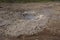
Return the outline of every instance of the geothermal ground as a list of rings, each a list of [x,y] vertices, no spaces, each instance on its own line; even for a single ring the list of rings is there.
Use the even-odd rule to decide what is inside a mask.
[[[49,2],[47,3],[24,3],[26,4],[22,3],[0,3],[0,40],[60,40],[60,3],[56,2]]]

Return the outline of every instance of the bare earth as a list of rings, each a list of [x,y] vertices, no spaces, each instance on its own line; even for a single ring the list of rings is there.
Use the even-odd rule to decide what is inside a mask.
[[[60,40],[60,3],[56,2],[49,2],[47,3],[24,3],[26,4],[22,3],[0,3],[0,40]]]

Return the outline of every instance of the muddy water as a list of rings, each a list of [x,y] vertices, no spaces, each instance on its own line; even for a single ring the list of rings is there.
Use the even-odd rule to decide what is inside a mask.
[[[18,15],[14,16],[17,17],[17,20],[15,22],[13,22],[13,24],[9,25],[9,27],[7,27],[7,29],[6,29],[6,34],[11,35],[11,36],[19,36],[19,35],[32,35],[37,33],[43,31],[45,27],[46,28],[47,26],[46,26],[50,17],[50,14],[51,14],[50,12],[52,11],[48,9],[45,10],[43,9],[43,10],[40,10],[40,11],[38,10],[39,11],[29,10],[29,11],[25,11],[21,14],[22,16],[18,16],[19,15],[19,13],[17,13]],[[22,19],[18,19],[18,17],[22,17]],[[16,13],[16,12],[15,12]],[[15,14],[14,14],[15,15]],[[18,16],[18,17],[17,16]]]

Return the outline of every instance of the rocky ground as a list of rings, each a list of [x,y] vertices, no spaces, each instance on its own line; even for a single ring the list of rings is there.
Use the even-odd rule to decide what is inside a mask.
[[[60,40],[60,3],[56,2],[49,2],[47,3],[24,3],[26,4],[22,3],[0,3],[0,40]]]

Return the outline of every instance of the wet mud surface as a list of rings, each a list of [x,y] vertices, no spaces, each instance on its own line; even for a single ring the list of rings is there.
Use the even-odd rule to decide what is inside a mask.
[[[60,3],[54,2],[50,2],[46,3],[28,3],[24,4],[14,3],[1,3],[0,6],[1,6],[0,9],[0,40],[60,40]]]

